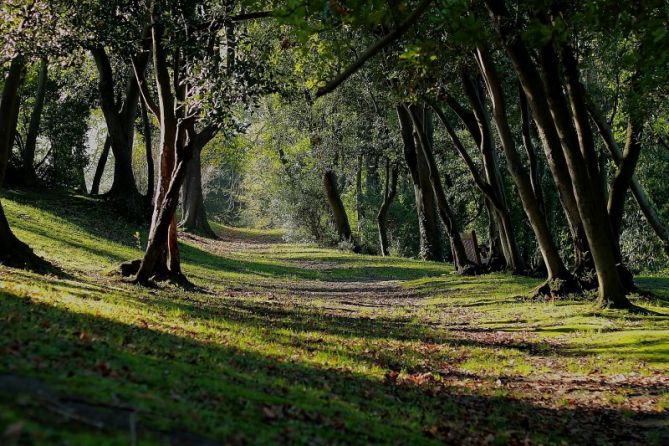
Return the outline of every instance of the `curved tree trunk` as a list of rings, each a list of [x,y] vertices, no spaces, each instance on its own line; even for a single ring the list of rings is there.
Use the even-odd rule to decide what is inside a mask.
[[[669,229],[663,224],[653,206],[647,194],[639,182],[636,174],[632,174],[630,181],[630,188],[641,210],[649,224],[660,240],[664,248],[665,253],[669,256]],[[619,167],[623,159],[623,155],[614,137],[608,124],[603,118],[600,113],[591,102],[586,105],[588,105],[590,114],[611,157]]]
[[[385,180],[383,194],[383,201],[379,209],[377,216],[377,224],[379,235],[380,252],[382,256],[386,256],[390,255],[387,231],[387,217],[388,211],[397,191],[398,170],[399,170],[397,165],[390,166],[390,160],[386,158],[385,169]]]
[[[181,193],[182,209],[182,219],[178,226],[185,231],[204,235],[208,237],[216,237],[215,233],[211,228],[207,218],[202,188],[200,148],[195,148],[193,152],[193,157],[189,163]]]
[[[16,129],[19,107],[19,89],[23,79],[25,65],[23,57],[19,55],[12,59],[7,75],[4,81],[4,85],[0,99],[0,185],[3,184],[6,171]],[[44,266],[45,262],[34,254],[30,248],[16,237],[12,231],[6,218],[3,207],[0,202],[0,264],[13,267],[27,268]]]
[[[496,204],[495,208],[499,222],[499,230],[504,248],[507,265],[515,272],[519,273],[524,271],[525,265],[517,243],[514,229],[511,220],[498,161],[493,145],[493,140],[489,116],[483,104],[481,89],[470,76],[463,75],[464,90],[472,106],[474,116],[478,125],[481,137],[480,149],[482,156],[485,173],[485,180],[489,186],[491,203]],[[456,137],[454,132],[452,137]]]
[[[107,127],[112,151],[115,157],[113,184],[107,195],[119,204],[122,212],[130,216],[140,218],[144,209],[142,197],[137,187],[132,168],[132,152],[134,136],[134,125],[140,94],[138,85],[134,77],[130,78],[127,87],[125,101],[122,108],[117,102],[114,96],[114,82],[111,64],[105,50],[101,47],[97,47],[92,50],[99,76],[99,90],[101,101],[101,106]],[[143,55],[140,59],[140,71],[144,70],[148,61],[148,56]]]
[[[359,248],[353,237],[346,211],[340,196],[337,184],[336,173],[331,169],[325,169],[322,174],[322,179],[327,199],[332,212],[335,224],[339,237],[340,241],[346,241],[352,243],[354,252],[359,252]]]
[[[37,181],[37,177],[34,165],[35,154],[37,138],[39,134],[41,118],[45,100],[46,90],[46,85],[48,78],[48,60],[43,57],[40,63],[40,68],[34,106],[31,114],[25,147],[22,155],[22,166],[23,180],[27,186],[35,185]]]
[[[143,128],[143,136],[145,144],[145,152],[147,167],[147,191],[145,200],[147,204],[147,209],[151,209],[153,205],[153,201],[155,190],[155,172],[153,154],[152,131],[152,127],[147,113],[146,105],[142,101],[141,105],[141,109]]]
[[[485,81],[491,102],[493,115],[498,134],[507,160],[507,168],[517,188],[524,209],[536,238],[547,272],[547,285],[542,291],[549,293],[564,294],[575,290],[575,282],[560,256],[558,248],[550,233],[541,202],[535,193],[530,176],[526,170],[518,153],[508,119],[504,94],[495,66],[487,50],[483,48],[478,48],[476,56],[479,69]]]
[[[454,254],[454,259],[456,267],[459,272],[468,274],[476,271],[475,266],[468,260],[458,227],[452,211],[448,202],[433,154],[432,149],[425,133],[425,124],[417,106],[411,105],[408,111],[412,121],[417,141],[417,146],[419,146],[427,162],[429,176],[440,217],[447,230],[450,239]]]
[[[90,195],[98,195],[101,181],[105,168],[108,158],[111,146],[111,139],[108,135],[105,139],[104,146],[97,164],[92,183],[90,191]]]
[[[413,135],[413,125],[408,112],[403,105],[398,105],[396,109],[402,137],[404,157],[413,183],[416,209],[419,227],[420,247],[419,255],[423,260],[444,261],[441,245],[441,240],[435,201],[429,177],[427,164],[421,150],[417,150]]]

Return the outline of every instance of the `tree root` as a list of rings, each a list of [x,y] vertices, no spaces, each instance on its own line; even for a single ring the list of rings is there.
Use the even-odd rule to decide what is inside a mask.
[[[179,272],[174,273],[166,268],[161,268],[147,279],[141,278],[137,276],[141,266],[142,260],[140,259],[135,259],[123,263],[119,265],[118,272],[122,277],[131,279],[129,281],[134,284],[146,287],[155,287],[156,282],[166,282],[188,290],[194,290],[198,289],[183,273]]]
[[[583,291],[582,287],[580,285],[579,281],[573,278],[568,278],[564,279],[556,278],[557,279],[548,280],[534,290],[532,297],[535,298],[541,298],[546,297],[559,298],[564,297],[570,294],[579,293]]]

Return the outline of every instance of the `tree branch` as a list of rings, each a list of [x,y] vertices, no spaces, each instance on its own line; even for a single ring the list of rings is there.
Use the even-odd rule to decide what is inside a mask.
[[[320,97],[331,92],[361,68],[366,62],[377,54],[384,48],[393,42],[403,34],[419,19],[422,14],[428,10],[433,0],[422,0],[413,12],[395,28],[371,46],[355,61],[328,83],[317,91],[316,97]]]

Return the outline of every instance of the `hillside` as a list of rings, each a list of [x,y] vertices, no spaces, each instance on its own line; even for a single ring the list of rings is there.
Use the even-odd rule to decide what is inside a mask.
[[[528,296],[539,281],[499,273],[468,278],[453,274],[449,265],[396,258],[372,257],[282,242],[280,233],[215,226],[219,241],[181,233],[183,269],[197,288],[186,290],[167,285],[148,289],[126,283],[113,273],[120,262],[141,257],[146,230],[119,219],[103,202],[89,197],[52,192],[4,192],[2,202],[14,232],[59,269],[46,276],[0,267],[0,436],[1,444],[185,444],[437,444],[669,444],[669,276],[639,277],[641,287],[654,293],[652,298],[633,297],[634,303],[647,311],[633,313],[595,308],[591,300],[532,301]]]

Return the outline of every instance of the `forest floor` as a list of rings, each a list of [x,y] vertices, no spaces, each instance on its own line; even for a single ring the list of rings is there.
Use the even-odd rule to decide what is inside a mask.
[[[147,290],[124,282],[113,272],[122,261],[141,257],[145,231],[118,218],[99,199],[62,193],[12,191],[1,199],[16,234],[57,267],[53,274],[43,275],[0,267],[0,444],[74,445],[141,444],[208,445],[283,444],[581,444],[586,445],[669,444],[669,274],[638,278],[638,284],[654,293],[654,298],[633,297],[646,314],[595,308],[591,299],[535,301],[528,297],[537,280],[501,274],[460,278],[445,264],[357,255],[303,245],[282,243],[280,233],[218,227],[219,241],[182,234],[181,251],[185,272],[198,288],[190,290],[161,285]]]

